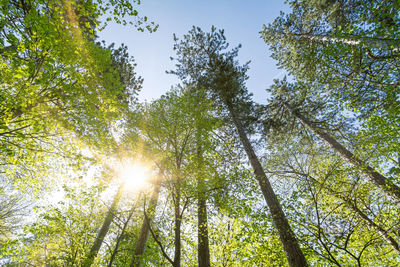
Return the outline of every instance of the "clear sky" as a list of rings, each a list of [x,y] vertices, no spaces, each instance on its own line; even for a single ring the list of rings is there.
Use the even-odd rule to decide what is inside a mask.
[[[219,29],[224,29],[227,40],[233,47],[241,43],[242,47],[239,53],[239,59],[241,63],[251,61],[247,86],[254,95],[253,99],[257,102],[265,102],[266,96],[265,89],[272,83],[273,79],[284,76],[282,70],[277,69],[275,61],[270,58],[268,47],[260,37],[260,32],[263,24],[267,24],[271,22],[279,15],[280,11],[288,11],[288,7],[280,0],[197,0],[143,0],[138,9],[140,14],[159,24],[159,29],[155,33],[139,32],[131,26],[126,26],[111,24],[98,35],[108,43],[125,44],[129,47],[129,53],[134,56],[137,63],[137,73],[144,78],[143,89],[139,96],[139,100],[149,100],[156,99],[168,90],[171,86],[180,83],[174,75],[164,73],[168,70],[174,69],[174,64],[169,57],[174,56],[173,45],[173,33],[180,37],[191,29],[193,25],[201,27],[205,31],[210,31],[212,24]]]

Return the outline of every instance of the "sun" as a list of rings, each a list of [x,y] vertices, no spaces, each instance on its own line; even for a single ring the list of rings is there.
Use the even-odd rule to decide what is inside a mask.
[[[132,164],[128,164],[122,167],[121,171],[120,176],[121,179],[124,184],[124,187],[128,190],[136,192],[143,190],[145,187],[149,185],[150,169],[145,165],[137,162]]]

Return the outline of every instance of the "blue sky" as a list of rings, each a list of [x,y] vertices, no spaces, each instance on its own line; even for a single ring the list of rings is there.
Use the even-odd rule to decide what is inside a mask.
[[[129,47],[129,53],[134,56],[137,63],[137,73],[144,78],[143,89],[139,96],[140,100],[151,100],[159,97],[179,81],[174,75],[166,74],[166,70],[174,69],[174,64],[169,57],[174,56],[173,47],[173,33],[179,37],[188,32],[193,25],[201,27],[205,31],[209,31],[212,25],[224,30],[228,41],[232,47],[241,43],[242,47],[239,53],[239,59],[242,64],[251,59],[247,88],[254,94],[253,100],[264,103],[267,95],[265,90],[275,78],[281,78],[283,74],[282,70],[277,69],[275,61],[270,58],[270,54],[267,46],[261,38],[259,33],[263,25],[271,22],[279,15],[280,11],[288,11],[288,7],[280,0],[213,0],[204,0],[200,1],[188,0],[144,0],[138,8],[140,14],[149,18],[160,25],[155,33],[139,32],[131,26],[126,26],[111,24],[98,35],[108,43],[125,44]]]

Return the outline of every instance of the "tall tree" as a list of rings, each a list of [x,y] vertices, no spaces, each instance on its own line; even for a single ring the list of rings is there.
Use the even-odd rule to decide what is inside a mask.
[[[224,50],[228,48],[228,44],[225,39],[223,31],[218,31],[213,27],[210,33],[205,33],[199,28],[194,27],[180,42],[176,37],[174,49],[177,54],[177,70],[170,72],[177,75],[183,80],[188,80],[197,83],[200,87],[204,87],[227,111],[235,126],[238,132],[239,136],[253,169],[261,190],[269,208],[285,252],[290,266],[307,266],[307,263],[294,234],[257,156],[256,155],[243,126],[240,117],[246,117],[248,110],[252,108],[250,99],[244,84],[246,78],[247,65],[241,66],[237,63],[236,58],[238,52],[238,48],[225,52]]]
[[[171,212],[173,225],[172,229],[173,235],[173,249],[174,253],[171,257],[167,252],[167,245],[163,243],[161,237],[155,232],[158,232],[157,225],[152,226],[148,224],[149,229],[152,237],[159,246],[165,259],[173,266],[180,266],[182,259],[182,222],[184,213],[188,206],[190,198],[187,194],[186,184],[188,183],[187,171],[188,157],[194,139],[193,135],[192,120],[194,119],[185,112],[194,107],[188,98],[181,97],[179,91],[176,89],[160,99],[148,105],[145,110],[142,135],[155,160],[162,163],[161,168],[165,169],[163,182],[172,200]]]
[[[319,98],[324,100],[324,104],[321,108],[330,120],[343,120],[343,114],[349,114],[356,119],[354,126],[359,132],[354,135],[353,142],[357,143],[360,152],[366,155],[374,164],[384,166],[390,161],[391,168],[387,175],[391,175],[395,180],[399,169],[398,159],[399,143],[398,129],[399,121],[398,113],[400,112],[398,84],[399,76],[399,50],[400,44],[399,3],[395,1],[324,1],[303,0],[290,2],[292,10],[288,15],[282,14],[271,24],[265,26],[261,33],[273,52],[272,57],[278,61],[278,65],[284,68],[298,81],[308,85],[296,93],[306,95],[310,98]]]
[[[270,134],[275,136],[267,148],[270,156],[265,169],[293,189],[288,198],[292,202],[290,207],[293,212],[292,219],[301,241],[307,248],[310,264],[328,262],[335,265],[350,264],[396,265],[398,261],[398,235],[391,230],[398,224],[398,210],[395,203],[389,198],[381,195],[381,192],[368,182],[361,179],[356,171],[346,166],[345,161],[328,148],[313,135],[304,130],[301,125],[297,129],[281,126],[281,129],[272,130]]]
[[[84,262],[83,261],[83,266],[87,267],[91,266],[100,248],[114,218],[118,208],[118,204],[123,192],[123,184],[121,184],[118,188],[111,205],[108,211],[107,212],[102,225],[98,232],[93,244]]]
[[[197,198],[198,204],[197,203],[198,231],[198,267],[210,267],[210,261],[209,238],[208,233],[207,210],[206,178],[204,168],[203,150],[204,144],[207,139],[204,135],[205,135],[208,129],[209,131],[211,127],[207,127],[207,120],[204,115],[208,106],[203,104],[205,100],[204,92],[197,90],[198,91],[191,92],[196,103],[197,103],[195,113],[195,124],[196,130],[195,134],[196,142],[196,159],[197,167],[196,165],[197,186],[198,194]]]
[[[202,153],[200,141],[197,144],[197,150],[199,165],[197,181],[198,189],[198,250],[198,267],[207,267],[211,266],[210,263],[209,236],[208,235],[207,209],[207,202],[205,190],[205,179],[201,170],[202,166]]]

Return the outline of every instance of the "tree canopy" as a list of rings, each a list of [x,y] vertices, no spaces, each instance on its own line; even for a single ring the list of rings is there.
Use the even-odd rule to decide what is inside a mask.
[[[142,1],[130,0],[102,1],[0,0],[0,264],[7,266],[220,266],[397,266],[400,262],[400,57],[400,4],[396,1],[291,0],[289,14],[282,13],[272,22],[260,27],[260,36],[272,52],[271,56],[286,73],[285,78],[274,80],[266,91],[264,102],[255,101],[246,83],[249,77],[250,61],[243,63],[239,60],[241,45],[231,48],[223,30],[212,26],[208,32],[195,25],[183,36],[174,35],[172,60],[176,68],[166,71],[181,80],[158,99],[139,101],[139,90],[148,90],[137,72],[137,64],[130,52],[135,53],[135,46],[109,44],[99,39],[98,34],[113,22],[153,34],[159,26],[137,10]]]

